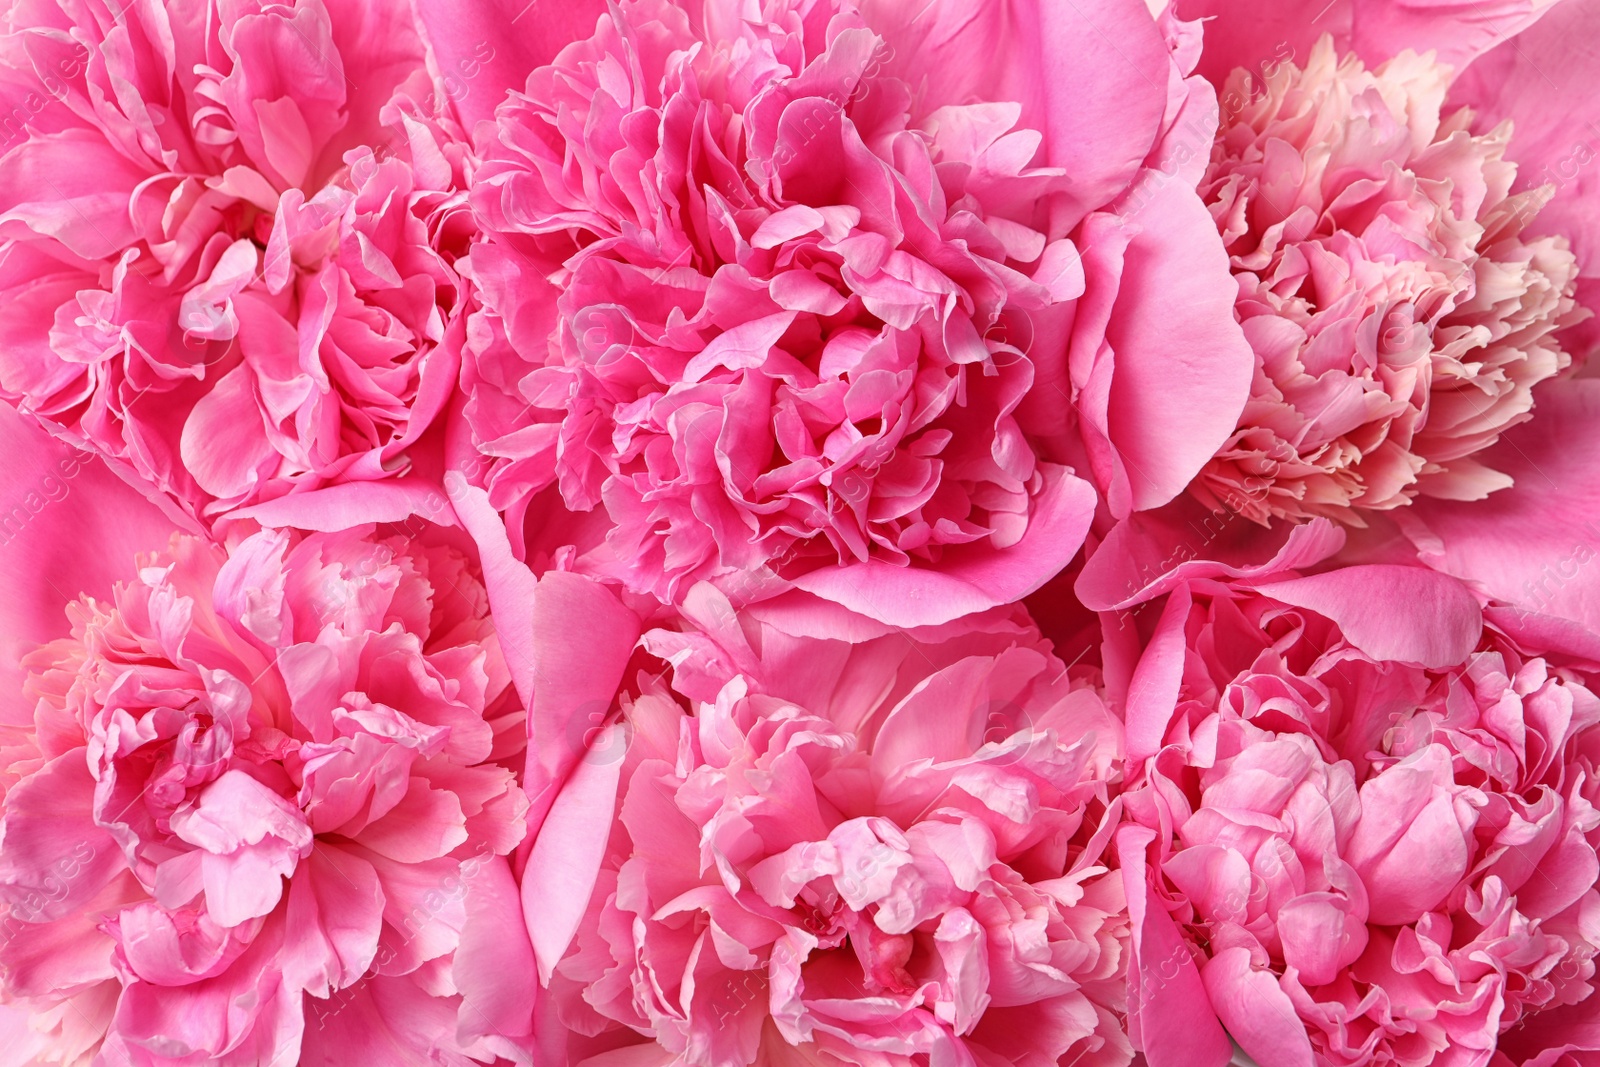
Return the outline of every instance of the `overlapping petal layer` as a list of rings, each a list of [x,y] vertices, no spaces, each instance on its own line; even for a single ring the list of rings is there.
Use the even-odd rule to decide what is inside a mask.
[[[68,606],[71,632],[26,657],[33,722],[4,730],[0,891],[8,908],[0,964],[6,998],[27,1008],[49,1037],[54,1063],[165,1065],[345,1062],[347,1056],[387,1044],[409,1062],[469,1063],[512,1044],[477,1034],[462,1005],[478,990],[465,968],[474,923],[519,923],[504,855],[522,840],[527,800],[504,761],[524,746],[521,709],[511,695],[479,580],[458,550],[354,530],[332,535],[255,534],[226,553],[194,538],[175,536],[168,553],[143,557],[132,580]]]
[[[1186,930],[1211,1007],[1235,1040],[1260,1064],[1485,1064],[1544,1062],[1537,1036],[1549,1020],[1594,1011],[1600,830],[1594,770],[1600,722],[1594,662],[1537,647],[1530,636],[1484,625],[1476,605],[1444,578],[1419,579],[1409,630],[1423,639],[1383,648],[1363,626],[1364,601],[1391,576],[1358,567],[1332,573],[1342,584],[1301,578],[1259,587],[1201,582],[1174,595],[1159,629],[1180,635],[1177,643],[1153,642],[1141,673],[1165,659],[1181,669],[1166,698],[1154,702],[1157,732],[1140,772],[1144,786],[1124,797],[1137,822],[1172,829],[1150,847],[1152,907],[1165,908]],[[1454,636],[1447,647],[1424,637],[1429,625]],[[1140,981],[1162,980],[1155,960]]]
[[[9,116],[0,148],[0,333],[0,392],[65,437],[104,454],[207,525],[239,507],[344,482],[368,482],[406,471],[456,386],[469,288],[456,266],[470,236],[465,149],[425,66],[423,44],[404,6],[360,0],[303,0],[289,5],[219,2],[174,5],[26,2],[10,4],[0,58],[0,108]]]
[[[1300,67],[1284,62],[1266,74],[1260,93],[1252,70],[1236,70],[1223,89],[1225,118],[1203,191],[1228,248],[1239,287],[1237,309],[1257,359],[1256,381],[1237,430],[1199,478],[1194,491],[1257,522],[1320,516],[1360,526],[1362,510],[1391,510],[1419,494],[1473,501],[1509,484],[1508,477],[1473,458],[1508,428],[1530,417],[1534,388],[1569,365],[1555,334],[1584,317],[1574,301],[1578,267],[1565,239],[1520,237],[1552,191],[1539,188],[1511,196],[1517,166],[1505,157],[1510,127],[1475,134],[1468,109],[1441,112],[1449,69],[1407,51],[1370,71],[1353,57],[1340,58],[1325,36]]]
[[[1128,1062],[1131,1054],[1118,1019],[1127,930],[1120,880],[1107,869],[1121,731],[1088,670],[1064,668],[1021,613],[988,613],[957,624],[859,641],[799,638],[733,611],[725,597],[703,584],[688,596],[686,626],[648,631],[640,643],[660,666],[627,679],[618,700],[619,721],[587,732],[588,748],[531,852],[529,877],[550,888],[527,899],[530,914],[564,913],[573,900],[553,897],[555,887],[594,886],[575,937],[545,945],[553,971],[551,994],[564,1035],[552,1063],[571,1062],[626,1043],[637,1062],[741,1065],[815,1056],[852,1064]],[[588,874],[568,883],[539,873],[549,866]],[[595,838],[595,824],[610,825],[609,840]]]

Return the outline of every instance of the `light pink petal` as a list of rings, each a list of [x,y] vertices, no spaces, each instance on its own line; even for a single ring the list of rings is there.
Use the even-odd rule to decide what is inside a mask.
[[[31,134],[0,158],[0,233],[10,236],[25,228],[57,239],[75,254],[90,260],[111,256],[137,240],[129,209],[134,187],[147,176],[114,149],[101,134],[85,129],[72,129],[40,136]]]
[[[241,364],[222,377],[196,405],[184,424],[181,441],[181,454],[185,465],[202,489],[219,498],[241,496],[255,487],[274,455],[266,434],[261,403],[255,392],[253,372],[247,364]]]
[[[1352,48],[1370,64],[1379,63],[1408,49],[1419,53],[1435,51],[1439,62],[1461,72],[1486,52],[1521,35],[1564,0],[1353,0],[1354,16]],[[1537,47],[1532,40],[1526,45]]]
[[[1600,412],[1600,381],[1577,380],[1554,383],[1541,391],[1534,419],[1507,434],[1503,442],[1485,454],[1489,463],[1513,476],[1516,485],[1478,503],[1422,500],[1405,526],[1427,564],[1472,584],[1495,599],[1533,613],[1570,620],[1600,634],[1600,568],[1593,563],[1600,538]]]
[[[605,11],[604,5],[593,0],[551,3],[546,0],[486,0],[466,6],[447,0],[417,0],[417,16],[432,59],[463,123],[469,130],[478,121],[490,118],[509,90],[522,91],[529,73],[537,67],[550,62],[568,42],[593,34],[596,21]]]
[[[1334,554],[1345,544],[1346,532],[1326,518],[1297,525],[1281,523],[1269,531],[1226,509],[1211,511],[1187,494],[1159,511],[1133,514],[1116,525],[1089,558],[1075,584],[1075,592],[1085,606],[1098,611],[1124,609],[1157,597],[1187,580],[1227,577],[1255,578],[1308,567]]]
[[[1186,629],[1191,602],[1187,586],[1179,586],[1171,595],[1133,674],[1126,699],[1127,757],[1130,767],[1135,767],[1159,751],[1177,703],[1185,659]]]
[[[1046,480],[1021,539],[1005,550],[986,545],[948,548],[937,571],[915,566],[901,567],[875,560],[821,568],[794,579],[794,586],[891,626],[906,627],[938,624],[1022,598],[1040,587],[1069,563],[1081,546],[1093,516],[1096,495],[1089,484],[1059,467],[1042,466]]]
[[[1310,1041],[1293,1005],[1272,974],[1252,968],[1249,950],[1241,947],[1225,948],[1206,963],[1202,972],[1207,995],[1230,1034],[1259,1067],[1312,1067],[1315,1061]]]
[[[460,797],[451,792],[431,787],[425,778],[413,777],[403,799],[382,817],[368,824],[355,838],[362,845],[383,856],[404,863],[419,863],[445,856],[466,841],[468,836]]]
[[[1283,602],[1317,612],[1338,623],[1347,640],[1375,659],[1404,661],[1434,668],[1458,665],[1472,652],[1482,631],[1482,616],[1476,599],[1459,582],[1424,568],[1377,564],[1339,568],[1316,575],[1263,584],[1259,588],[1264,593]]]
[[[1318,0],[1302,5],[1279,4],[1268,0],[1177,0],[1176,9],[1183,19],[1207,18],[1204,53],[1198,71],[1219,86],[1234,67],[1251,68],[1258,80],[1281,62],[1304,63],[1318,37],[1330,33],[1340,51],[1354,50],[1367,64],[1375,66],[1405,50],[1437,52],[1439,61],[1460,72],[1486,51],[1512,39],[1557,5],[1555,0]]]
[[[1002,660],[970,656],[925,677],[889,714],[878,733],[873,750],[873,771],[886,778],[915,761],[941,762],[963,758],[982,744],[982,732],[988,724],[981,712],[991,701],[991,680],[997,682],[996,691],[1005,688],[1003,677],[993,678]]]
[[[541,982],[547,983],[554,966],[564,956],[587,909],[608,841],[607,834],[598,830],[612,821],[622,764],[622,747],[616,726],[608,726],[597,735],[589,757],[580,760],[551,805],[528,857],[521,885],[522,904]]]
[[[532,1031],[534,1002],[538,994],[533,954],[523,924],[517,886],[505,858],[484,856],[464,863],[467,920],[453,961],[453,979],[463,998],[458,1036],[465,1044],[484,1039],[497,1043],[509,1039],[525,1039]]]
[[[1424,913],[1440,904],[1466,872],[1473,851],[1472,830],[1477,817],[1470,803],[1453,784],[1450,753],[1443,745],[1433,744],[1391,766],[1361,786],[1361,817],[1344,855],[1360,875],[1369,895],[1369,921],[1383,925],[1400,925],[1414,922]]]
[[[128,565],[137,553],[165,547],[176,527],[159,509],[109,471],[101,460],[57,441],[8,406],[0,404],[0,450],[8,459],[0,469],[0,499],[8,503],[0,518],[0,595],[7,607],[0,619],[0,721],[18,725],[32,719],[32,704],[22,701],[21,657],[38,645],[69,633],[64,607],[82,592],[106,598],[115,581],[126,579]]]
[[[327,996],[331,991],[352,985],[368,970],[377,951],[384,906],[383,895],[375,872],[370,863],[338,847],[324,843],[314,850],[288,887],[286,914],[287,933],[281,963],[285,979],[295,987],[304,988],[316,996]]]
[[[1333,893],[1306,893],[1286,903],[1276,916],[1276,927],[1283,945],[1283,955],[1286,965],[1295,968],[1301,983],[1308,986],[1328,984],[1336,979],[1340,970],[1358,959],[1366,943],[1365,914],[1351,915],[1351,907],[1345,899]]]
[[[285,1059],[302,1067],[342,1067],[372,1056],[372,1050],[382,1049],[389,1061],[398,1064],[471,1064],[455,1042],[458,1008],[453,998],[433,995],[414,975],[387,976],[376,975],[324,1002],[309,1002],[303,1048],[299,1059]]]
[[[1132,510],[1145,511],[1168,503],[1182,491],[1233,432],[1250,390],[1256,359],[1232,311],[1236,288],[1215,222],[1198,196],[1181,182],[1169,181],[1157,188],[1135,218],[1139,230],[1125,251],[1115,308],[1104,335],[1115,355],[1108,410],[1108,433],[1128,471]]]
[[[0,853],[0,885],[4,899],[27,923],[56,920],[83,906],[127,864],[113,837],[95,824],[93,812],[94,787],[83,749],[75,749],[53,760],[6,794]]]
[[[512,680],[525,707],[531,705],[533,694],[533,667],[531,657],[533,638],[531,622],[535,580],[531,571],[512,552],[504,524],[483,490],[471,485],[457,472],[451,470],[445,477],[446,492],[457,516],[478,547],[484,574],[484,583]]]
[[[528,822],[536,832],[558,789],[609,719],[618,685],[639,634],[639,620],[610,590],[587,578],[565,572],[550,572],[539,580],[531,614],[532,664],[534,699],[529,725],[530,739],[524,786],[534,803]]]
[[[251,519],[265,527],[335,532],[371,523],[403,523],[414,516],[427,522],[455,526],[456,519],[449,501],[441,488],[421,478],[403,478],[372,482],[348,482],[305,493],[295,493],[230,513],[231,518]]]
[[[1165,108],[1170,56],[1154,20],[1140,0],[1113,0],[1094,4],[1006,3],[1001,0],[934,0],[909,6],[892,0],[877,0],[863,6],[869,25],[894,44],[888,69],[926,87],[927,107],[967,103],[974,99],[1015,100],[1023,104],[1022,124],[1046,133],[1044,164],[1064,168],[1071,179],[1070,205],[1055,222],[1064,231],[1087,212],[1106,205],[1129,184],[1154,145]]]
[[[1127,898],[1132,935],[1129,968],[1129,1032],[1137,1047],[1141,1049],[1150,1067],[1221,1067],[1229,1061],[1232,1048],[1209,1002],[1191,951],[1164,906],[1150,900],[1145,852],[1155,833],[1144,827],[1129,824],[1117,831],[1116,846]]]

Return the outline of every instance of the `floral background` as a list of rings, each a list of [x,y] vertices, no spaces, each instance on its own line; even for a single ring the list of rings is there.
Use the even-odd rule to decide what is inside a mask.
[[[0,1067],[276,1067],[354,1064],[575,1067],[1587,1067],[1600,1061],[1600,528],[1600,319],[1600,0],[944,0],[5,0],[0,47]]]

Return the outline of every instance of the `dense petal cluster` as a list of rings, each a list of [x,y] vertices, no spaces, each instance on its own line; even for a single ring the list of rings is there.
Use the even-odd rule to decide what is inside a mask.
[[[1553,190],[1540,187],[1512,195],[1518,167],[1507,157],[1510,123],[1476,134],[1470,109],[1442,112],[1449,69],[1407,51],[1371,70],[1323,37],[1300,68],[1287,61],[1272,66],[1259,84],[1250,70],[1236,70],[1223,89],[1224,119],[1202,189],[1228,248],[1239,289],[1236,309],[1258,361],[1251,396],[1234,434],[1196,481],[1195,493],[1258,522],[1319,516],[1362,526],[1361,509],[1390,510],[1420,495],[1475,500],[1509,484],[1509,479],[1473,457],[1530,415],[1533,387],[1570,365],[1555,333],[1585,316],[1573,301],[1579,264],[1562,237],[1522,237]]]
[[[11,730],[4,750],[0,894],[7,907],[0,973],[6,999],[26,1006],[51,1039],[50,1064],[172,1065],[335,1062],[338,1051],[390,1043],[413,1062],[471,1062],[455,1038],[459,1005],[452,964],[469,922],[469,899],[479,881],[511,878],[502,858],[523,837],[527,800],[502,760],[525,743],[480,584],[459,551],[376,538],[360,529],[333,535],[256,534],[227,555],[193,538],[176,537],[168,554],[141,559],[136,580],[70,606],[71,632],[28,657],[28,692],[37,702],[31,730]]]
[[[359,0],[300,0],[290,5],[216,2],[179,6],[29,0],[8,5],[7,20],[18,28],[0,44],[0,237],[0,392],[71,439],[106,455],[207,524],[239,507],[344,481],[369,481],[405,471],[414,448],[456,388],[468,288],[455,266],[471,230],[464,189],[466,156],[424,65],[422,43],[403,6]]]
[[[468,356],[469,417],[478,449],[492,461],[484,481],[516,532],[532,494],[554,483],[567,507],[584,513],[603,505],[610,522],[593,570],[674,603],[694,584],[769,568],[788,578],[822,565],[875,559],[896,566],[956,561],[965,546],[1009,549],[1022,539],[1042,499],[1066,493],[1072,476],[1037,456],[1014,416],[1035,375],[1025,353],[1029,314],[1083,293],[1083,270],[1071,241],[1047,239],[1043,199],[1067,185],[1063,171],[1037,166],[1042,133],[1019,125],[1019,103],[925,101],[891,67],[895,49],[852,4],[778,4],[763,16],[700,22],[667,0],[628,0],[501,105],[472,198],[489,241],[472,256],[491,312],[479,317]]]
[[[1001,613],[906,637],[898,634],[861,642],[795,639],[772,627],[735,618],[726,600],[702,584],[686,609],[707,627],[648,631],[642,645],[674,666],[672,687],[644,674],[620,698],[625,741],[600,741],[587,759],[621,761],[615,817],[587,915],[553,982],[573,1064],[630,1030],[655,1045],[633,1062],[677,1062],[715,1067],[780,1062],[799,1053],[845,1064],[1126,1064],[1132,1055],[1119,1021],[1127,928],[1120,879],[1105,866],[1116,807],[1108,803],[1119,765],[1120,725],[1104,704],[1091,670],[1067,671],[1022,614]],[[609,810],[583,812],[585,831]],[[552,816],[544,835],[563,832]]]
[[[1572,1004],[1593,1015],[1600,925],[1596,759],[1600,752],[1600,710],[1592,664],[1531,652],[1509,634],[1487,627],[1464,662],[1432,667],[1377,658],[1358,648],[1329,619],[1250,589],[1218,586],[1197,595],[1188,617],[1184,680],[1163,753],[1150,764],[1150,792],[1133,806],[1171,820],[1173,840],[1158,851],[1159,886],[1204,952],[1200,973],[1213,1008],[1234,1039],[1261,1062],[1353,1064],[1484,1064],[1499,1046],[1502,1063],[1542,1062],[1534,1039]]]
[[[0,1067],[1598,1067],[1600,1043],[1600,379],[1599,0],[59,0],[0,0],[0,978]]]

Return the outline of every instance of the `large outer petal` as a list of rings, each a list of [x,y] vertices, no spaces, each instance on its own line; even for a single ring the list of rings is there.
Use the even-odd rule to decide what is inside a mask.
[[[1211,1002],[1227,1025],[1231,1034],[1260,1067],[1312,1067],[1314,1060],[1310,1042],[1290,1000],[1271,972],[1252,970],[1249,949],[1233,947],[1222,951],[1206,963],[1202,976]]]
[[[527,707],[532,700],[533,684],[531,615],[535,581],[533,574],[513,553],[504,525],[483,490],[468,484],[458,472],[452,471],[445,476],[445,488],[457,516],[478,547],[484,574],[484,582],[509,670],[519,697]]]
[[[541,981],[547,984],[551,973],[568,948],[587,909],[608,843],[607,835],[596,830],[612,821],[622,766],[623,745],[618,726],[610,726],[598,733],[591,758],[580,761],[553,803],[530,852],[522,883],[524,911]]]
[[[438,73],[463,125],[470,129],[477,121],[489,119],[510,90],[522,90],[529,72],[551,61],[568,42],[591,34],[606,5],[598,0],[474,0],[469,4],[453,0],[412,0],[416,15]]]
[[[1573,621],[1600,634],[1600,510],[1600,380],[1554,382],[1540,393],[1536,418],[1511,432],[1486,455],[1487,461],[1510,475],[1516,484],[1480,502],[1422,500],[1400,520],[1427,564],[1470,583],[1490,596],[1525,611]]]
[[[892,626],[905,627],[942,624],[965,615],[1021,599],[1038,588],[1066,566],[1081,548],[1095,509],[1095,493],[1088,483],[1058,467],[1045,469],[1046,484],[1037,497],[1026,533],[1016,544],[1001,550],[985,544],[948,549],[938,569],[915,566],[901,567],[874,560],[817,569],[794,580],[795,587]]]
[[[1165,111],[1170,60],[1165,40],[1141,0],[935,0],[909,4],[896,0],[866,0],[862,13],[893,49],[888,70],[923,88],[925,110],[979,99],[1015,100],[1023,104],[1022,125],[1046,133],[1045,163],[1065,169],[1071,182],[1071,210],[1054,221],[1067,229],[1087,212],[1106,205],[1130,183],[1153,147]]]
[[[1088,560],[1075,585],[1075,592],[1085,606],[1098,611],[1125,609],[1166,593],[1182,581],[1213,577],[1261,577],[1311,566],[1336,553],[1345,543],[1345,532],[1329,520],[1318,518],[1309,523],[1264,529],[1225,509],[1209,510],[1188,494],[1158,511],[1135,514],[1114,526]]]
[[[529,719],[530,740],[524,785],[533,801],[528,823],[535,834],[558,789],[599,734],[613,707],[615,694],[640,631],[639,619],[608,588],[577,574],[555,571],[540,578],[534,598],[531,625],[534,698]]]
[[[1349,566],[1314,575],[1261,585],[1259,591],[1280,601],[1316,612],[1336,622],[1351,644],[1376,659],[1412,662],[1431,668],[1446,668],[1462,662],[1472,652],[1482,631],[1482,618],[1478,603],[1460,583],[1423,568],[1379,564]]]
[[[1144,853],[1155,833],[1146,827],[1127,825],[1117,832],[1116,846],[1129,905],[1129,917],[1133,932],[1129,968],[1129,1031],[1151,1067],[1219,1067],[1228,1062],[1231,1046],[1211,1007],[1191,953],[1172,918],[1160,901],[1151,897]]]
[[[1508,156],[1519,164],[1517,190],[1554,184],[1556,194],[1529,226],[1529,233],[1567,236],[1580,263],[1579,300],[1592,310],[1600,310],[1600,97],[1592,90],[1600,70],[1600,0],[1561,0],[1547,15],[1514,39],[1505,40],[1466,69],[1450,88],[1449,103],[1473,106],[1485,126],[1509,119],[1514,125]],[[1592,319],[1569,336],[1568,347],[1589,349],[1600,334],[1600,325]]]
[[[126,578],[126,567],[135,554],[165,548],[175,529],[159,509],[119,479],[100,460],[57,441],[8,406],[0,405],[0,451],[7,459],[0,471],[0,600],[6,607],[0,618],[0,716],[9,722],[13,713],[31,716],[32,707],[20,708],[22,678],[19,657],[41,643],[68,633],[64,606],[83,592],[105,598],[115,581]]]
[[[1186,585],[1180,585],[1170,597],[1132,676],[1125,705],[1127,758],[1130,768],[1134,768],[1145,759],[1159,751],[1175,709],[1181,686],[1185,654],[1185,629],[1191,605],[1191,598]]]
[[[1317,38],[1328,32],[1341,50],[1355,50],[1368,65],[1376,65],[1404,50],[1437,52],[1439,60],[1460,71],[1484,54],[1538,21],[1554,5],[1578,0],[1316,0],[1302,4],[1260,0],[1176,0],[1178,14],[1187,19],[1208,18],[1200,72],[1219,86],[1234,67],[1253,68],[1258,75],[1285,61],[1304,62]]]
[[[1107,411],[1109,437],[1127,468],[1133,511],[1156,508],[1174,499],[1229,437],[1248,398],[1255,358],[1232,311],[1236,288],[1215,223],[1196,193],[1179,181],[1152,180],[1153,188],[1135,216],[1138,229],[1124,255],[1115,306],[1104,334],[1114,356]]]
[[[290,527],[308,531],[335,532],[370,523],[403,523],[414,516],[443,525],[455,526],[457,521],[449,502],[441,488],[420,477],[404,477],[392,480],[347,482],[304,493],[294,493],[233,512],[230,517],[252,519],[265,527],[276,528]]]
[[[524,931],[518,890],[506,859],[496,856],[475,857],[462,865],[466,884],[466,923],[452,963],[453,981],[463,997],[459,1035],[465,1043],[482,1039],[508,1057],[532,1034],[533,1006],[537,991],[532,952]]]

